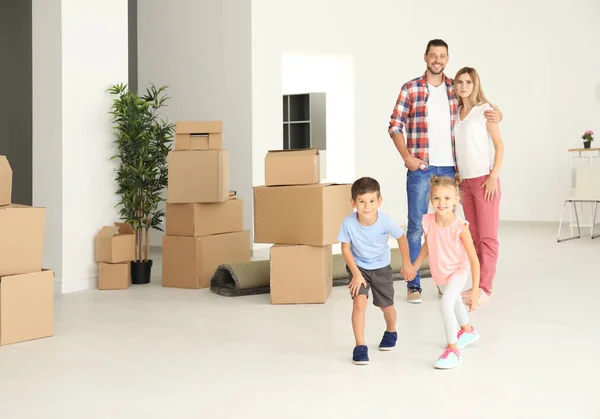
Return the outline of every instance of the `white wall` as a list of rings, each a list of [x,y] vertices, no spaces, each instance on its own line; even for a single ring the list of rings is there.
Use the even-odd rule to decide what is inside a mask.
[[[348,125],[347,121],[354,118],[354,71],[352,57],[347,55],[335,55],[323,54],[313,55],[301,53],[285,52],[282,58],[282,95],[318,92],[324,92],[326,96],[326,150],[321,156],[323,169],[321,172],[322,182],[348,183],[353,182],[355,175],[355,148],[354,123]],[[264,177],[262,183],[257,180],[258,184],[264,184]],[[284,141],[281,139],[279,149]]]
[[[387,124],[393,103],[388,99],[396,94],[395,88],[390,89],[390,85],[406,65],[402,56],[393,50],[408,52],[411,43],[398,41],[398,17],[393,17],[396,10],[402,18],[403,33],[411,34],[410,19],[404,19],[405,14],[393,0],[373,2],[331,0],[327,2],[308,0],[303,2],[256,0],[252,2],[252,55],[254,184],[264,183],[264,168],[259,164],[268,149],[281,147],[282,127],[280,123],[282,111],[281,95],[282,75],[277,64],[283,54],[289,51],[302,52],[313,55],[321,54],[350,56],[354,67],[354,111],[348,114],[343,123],[354,130],[355,144],[355,159],[345,164],[355,166],[354,177],[369,175],[382,181],[384,200],[383,208],[390,213],[392,208],[402,208],[401,201],[405,188],[398,184],[403,176],[398,168],[398,157],[387,134]],[[394,216],[400,222],[401,217],[396,209]],[[328,152],[328,160],[337,158]],[[294,16],[279,19],[271,16]]]
[[[34,204],[46,206],[48,212],[45,248],[45,266],[61,272],[57,277],[63,293],[96,287],[97,265],[94,259],[94,236],[103,225],[110,225],[117,219],[115,187],[113,165],[109,160],[114,153],[111,117],[108,113],[112,100],[105,90],[112,84],[128,81],[127,28],[127,3],[120,0],[105,0],[101,2],[82,2],[77,0],[47,1],[34,0],[34,92],[33,96],[34,110]],[[49,71],[43,66],[50,63]],[[47,35],[50,39],[39,39]]]
[[[126,82],[128,77],[128,23],[127,2],[120,0],[104,0],[100,2],[83,2],[79,0],[62,0],[63,80],[63,233],[63,288],[85,288],[83,281],[93,279],[97,274],[97,265],[94,260],[94,236],[103,225],[109,225],[118,219],[115,207],[117,202],[114,165],[109,159],[114,153],[111,117],[108,113],[113,100],[105,90],[112,84]],[[69,285],[69,281],[78,281],[78,284]]]
[[[568,148],[581,146],[581,134],[588,129],[600,132],[600,101],[596,95],[599,83],[600,56],[596,53],[595,41],[600,39],[600,29],[596,21],[600,13],[600,3],[593,0],[576,0],[567,9],[562,2],[554,4],[541,0],[525,2],[510,1],[484,6],[469,0],[457,0],[451,6],[439,0],[427,2],[383,0],[371,3],[338,0],[293,2],[289,0],[253,0],[252,5],[252,59],[254,184],[261,184],[264,174],[259,163],[268,149],[278,147],[282,135],[281,72],[277,62],[285,51],[350,54],[355,60],[355,94],[356,176],[371,175],[382,183],[385,210],[402,223],[406,220],[405,168],[387,133],[387,124],[401,85],[424,72],[423,52],[429,39],[442,37],[450,46],[450,58],[447,73],[450,77],[465,64],[479,69],[485,91],[491,101],[500,106],[505,116],[500,128],[506,146],[506,156],[501,176],[503,191],[501,214],[502,220],[555,221],[560,217],[561,198],[568,190]],[[272,16],[294,16],[285,19]]]
[[[138,51],[139,89],[143,91],[150,82],[169,86],[168,93],[171,98],[165,112],[170,121],[185,120],[223,120],[223,147],[230,150],[231,164],[231,187],[244,202],[244,228],[249,229],[252,225],[252,153],[250,9],[249,2],[242,0],[203,1],[185,0],[170,2],[162,0],[144,0],[138,2]],[[151,245],[160,245],[162,234],[154,231],[151,237]]]

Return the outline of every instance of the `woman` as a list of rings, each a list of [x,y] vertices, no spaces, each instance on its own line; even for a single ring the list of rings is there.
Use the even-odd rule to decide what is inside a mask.
[[[498,256],[498,239],[499,207],[501,196],[499,174],[502,163],[504,151],[503,145],[497,124],[489,122],[484,118],[484,111],[490,107],[481,87],[479,75],[474,68],[464,67],[458,71],[454,80],[456,93],[459,103],[456,122],[454,127],[457,170],[463,180],[460,185],[461,199],[466,219],[469,223],[477,255],[479,259],[481,268],[480,286],[478,299],[480,303],[484,303],[491,297]],[[462,293],[464,300],[470,297],[471,289]]]

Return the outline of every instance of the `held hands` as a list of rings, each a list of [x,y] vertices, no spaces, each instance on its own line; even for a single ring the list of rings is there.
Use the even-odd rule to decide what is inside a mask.
[[[486,118],[487,122],[498,124],[502,119],[502,114],[499,109],[496,105],[490,104],[490,105],[493,109],[494,110],[489,110],[489,109],[484,111],[484,117]]]
[[[401,272],[404,277],[405,281],[409,282],[413,280],[416,276],[417,269],[411,264],[407,264],[407,266],[403,267],[402,271]]]
[[[469,308],[469,312],[474,311],[478,308],[479,304],[479,293],[477,293],[471,292],[467,300],[467,304]]]
[[[485,193],[484,198],[486,201],[490,201],[495,197],[497,190],[497,179],[494,175],[489,175],[484,183],[480,185],[480,189],[485,187]]]
[[[361,274],[357,275],[359,276],[353,276],[353,278],[348,286],[351,296],[354,297],[358,295],[360,290],[361,285],[365,286],[365,289],[367,285],[366,282]]]

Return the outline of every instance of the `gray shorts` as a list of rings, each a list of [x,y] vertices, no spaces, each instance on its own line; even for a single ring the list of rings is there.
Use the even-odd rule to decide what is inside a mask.
[[[373,270],[364,269],[358,265],[358,268],[367,283],[367,286],[361,285],[359,292],[359,295],[369,296],[369,289],[372,289],[373,299],[373,303],[375,306],[384,308],[394,304],[393,270],[390,265],[385,267]],[[352,274],[347,265],[346,267],[350,281],[353,279]]]

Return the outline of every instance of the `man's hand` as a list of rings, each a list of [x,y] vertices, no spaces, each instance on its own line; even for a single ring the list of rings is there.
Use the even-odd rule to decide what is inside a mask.
[[[412,156],[408,156],[405,160],[405,166],[408,170],[413,171],[417,171],[415,170],[421,169],[421,165],[427,166],[426,162],[420,159],[416,158],[411,155]]]
[[[488,109],[484,111],[484,116],[487,120],[487,122],[494,123],[498,124],[502,119],[502,114],[499,109],[496,105],[490,104],[490,106],[494,109],[492,110]]]
[[[360,290],[361,285],[367,286],[366,282],[363,277],[361,273],[357,276],[353,276],[353,278],[348,286],[349,287],[351,296],[354,297],[358,295]]]

